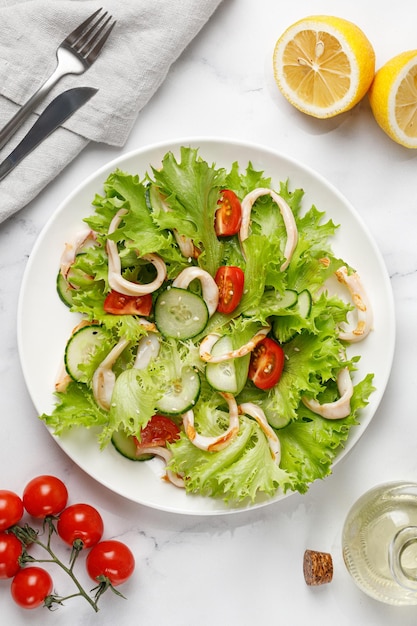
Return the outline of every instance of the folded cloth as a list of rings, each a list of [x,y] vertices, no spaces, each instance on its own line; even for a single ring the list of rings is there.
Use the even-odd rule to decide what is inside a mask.
[[[165,79],[170,67],[215,11],[222,0],[101,0],[0,0],[0,128],[5,125],[21,105],[25,103],[51,73],[56,65],[55,51],[63,39],[93,12],[101,7],[116,19],[117,23],[97,60],[83,75],[63,77],[0,153],[0,162],[21,139],[48,103],[60,92],[75,86],[89,86],[99,88],[98,93],[71,118],[45,141],[18,167],[0,182],[0,222],[27,204],[91,141],[122,147],[140,111]]]

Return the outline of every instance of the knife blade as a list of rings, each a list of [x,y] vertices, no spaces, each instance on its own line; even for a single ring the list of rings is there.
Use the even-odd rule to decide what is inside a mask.
[[[8,175],[21,161],[83,105],[99,90],[95,88],[85,87],[77,87],[68,90],[58,95],[45,109],[21,141],[0,165],[0,181]]]

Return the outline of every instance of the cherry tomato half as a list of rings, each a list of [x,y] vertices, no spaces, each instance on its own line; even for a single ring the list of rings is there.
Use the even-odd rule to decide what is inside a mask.
[[[219,300],[217,308],[218,312],[226,314],[232,313],[236,309],[240,302],[243,294],[244,284],[244,274],[241,268],[233,266],[221,266],[217,271],[215,277],[215,281],[219,289]]]
[[[23,516],[24,510],[22,499],[14,492],[7,490],[0,490],[0,531],[5,530],[18,523]]]
[[[215,216],[215,231],[217,236],[231,236],[238,233],[240,229],[242,218],[242,210],[240,201],[234,192],[228,189],[223,189],[221,193],[220,197],[217,203],[219,207],[216,211]]]
[[[23,503],[25,508],[29,514],[36,518],[44,518],[48,515],[56,515],[64,509],[67,503],[68,497],[68,492],[66,487],[62,480],[54,476],[46,475],[42,475],[32,479],[26,486],[23,493]]]
[[[266,337],[257,344],[251,355],[251,357],[248,376],[257,387],[264,390],[272,388],[280,380],[284,366],[285,356],[282,347],[272,339]]]
[[[132,575],[135,567],[135,559],[130,549],[124,543],[114,540],[109,540],[97,543],[87,555],[86,564],[88,575],[96,582],[98,576],[104,576],[109,579],[112,585],[115,586],[122,584]]]
[[[82,548],[87,548],[92,546],[99,542],[103,534],[104,526],[102,518],[100,514],[95,508],[90,505],[82,503],[78,503],[69,506],[61,512],[57,524],[57,530],[58,534],[65,543],[72,546],[76,540],[82,540]]]
[[[33,609],[42,605],[46,597],[52,593],[53,583],[51,576],[47,571],[39,567],[32,566],[26,567],[19,570],[13,579],[11,585],[11,594],[15,602],[21,607],[27,609]]]
[[[1,532],[0,535],[0,579],[12,578],[20,569],[20,565],[18,560],[22,553],[23,546],[14,534]]]
[[[136,436],[134,440],[139,454],[142,448],[146,448],[160,446],[165,446],[167,442],[171,442],[179,438],[180,430],[176,423],[171,419],[162,415],[156,414],[151,418],[147,424],[141,431],[140,441]]]
[[[104,310],[108,313],[118,315],[138,315],[149,316],[152,309],[152,294],[146,294],[142,296],[138,296],[124,295],[112,289],[106,296],[103,306]]]

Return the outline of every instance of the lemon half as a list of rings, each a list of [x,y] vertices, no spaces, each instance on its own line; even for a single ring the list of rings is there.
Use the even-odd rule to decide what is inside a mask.
[[[296,22],[283,33],[276,43],[273,56],[273,66],[275,79],[283,95],[291,104],[304,113],[319,118],[328,118],[349,110],[361,100],[369,89],[375,74],[375,55],[373,47],[361,29],[351,22],[342,18],[320,15],[305,18]]]
[[[400,54],[394,57],[378,70],[369,91],[369,99],[372,111],[378,124],[394,141],[408,148],[417,148],[417,50],[412,50]]]

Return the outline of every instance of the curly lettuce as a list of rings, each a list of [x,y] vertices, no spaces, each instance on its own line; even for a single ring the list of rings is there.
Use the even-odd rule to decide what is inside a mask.
[[[286,235],[285,225],[278,207],[269,195],[261,196],[252,207],[249,237],[241,244],[237,236],[218,238],[213,227],[220,190],[230,188],[241,198],[257,187],[271,187],[271,180],[249,163],[243,172],[236,161],[229,170],[206,162],[194,148],[182,147],[178,158],[167,152],[159,169],[153,168],[142,177],[117,170],[105,181],[102,195],[97,194],[93,201],[94,213],[84,220],[94,232],[95,241],[79,253],[71,269],[71,281],[74,288],[71,309],[108,330],[108,353],[121,337],[132,343],[113,368],[116,376],[110,411],[102,410],[94,400],[91,379],[70,383],[64,391],[58,392],[55,410],[40,417],[58,436],[75,427],[98,429],[98,443],[103,447],[109,443],[114,432],[121,430],[130,435],[138,434],[156,411],[161,395],[186,367],[197,368],[201,379],[201,393],[194,406],[195,428],[206,436],[218,436],[228,428],[228,411],[220,395],[210,387],[204,376],[205,364],[199,357],[199,342],[208,332],[231,336],[234,350],[246,343],[263,326],[270,325],[273,337],[282,344],[285,355],[285,366],[279,383],[269,390],[261,391],[248,379],[236,398],[237,403],[250,402],[261,407],[280,441],[281,457],[279,465],[272,457],[267,438],[256,421],[247,415],[239,415],[239,433],[226,448],[215,452],[197,449],[183,431],[178,440],[168,446],[172,452],[169,469],[183,476],[186,491],[224,500],[235,506],[290,490],[306,491],[310,483],[327,475],[373,391],[372,373],[355,382],[350,415],[340,420],[327,420],[311,412],[302,402],[303,395],[321,402],[332,402],[338,395],[336,380],[339,371],[346,366],[354,379],[359,356],[347,357],[345,344],[339,340],[339,327],[347,318],[352,305],[326,291],[327,280],[346,262],[333,254],[331,243],[338,227],[313,205],[303,212],[303,189],[289,190],[289,181],[281,182],[278,192],[292,210],[298,230],[298,243],[286,270],[282,272]],[[146,282],[152,279],[152,267],[142,259],[144,254],[157,253],[164,259],[167,269],[166,287],[189,264],[198,265],[214,276],[220,265],[236,265],[245,272],[245,289],[240,304],[233,314],[214,313],[201,336],[185,342],[162,341],[160,353],[143,369],[134,369],[135,345],[147,331],[135,315],[112,315],[104,311],[103,304],[109,290],[106,245],[108,237],[117,242],[123,276],[131,281]],[[311,300],[311,308],[306,312],[297,307],[282,304],[290,291],[296,298],[306,290]],[[175,232],[191,239],[198,253],[192,258],[184,258],[178,245]],[[108,235],[111,220],[122,208],[124,213],[117,230]],[[151,190],[157,191],[160,202],[152,202]],[[194,283],[189,287],[199,293],[200,286]]]

